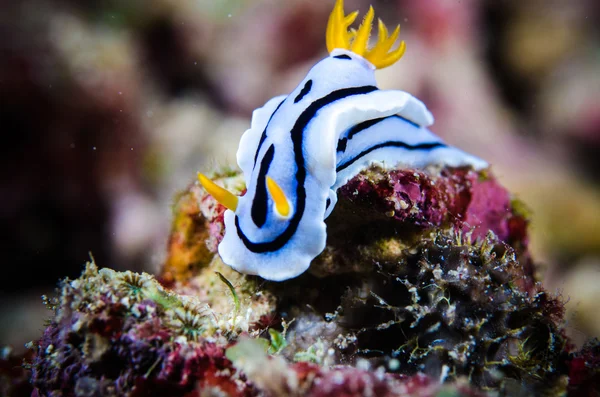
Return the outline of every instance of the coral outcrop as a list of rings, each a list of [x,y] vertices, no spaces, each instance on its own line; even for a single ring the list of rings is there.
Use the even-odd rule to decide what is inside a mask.
[[[257,339],[259,330],[248,332],[230,323],[220,321],[219,315],[195,298],[166,291],[152,276],[127,272],[121,273],[106,269],[100,269],[91,261],[79,279],[63,281],[59,297],[45,301],[55,315],[41,339],[35,343],[36,356],[30,364],[33,386],[37,395],[66,396],[147,396],[158,395],[181,396],[258,396],[304,395],[318,397],[343,395],[352,396],[368,395],[389,396],[433,396],[446,389],[460,396],[474,396],[479,395],[464,381],[455,384],[443,385],[423,375],[404,377],[350,367],[328,369],[309,363],[290,364],[280,356],[270,356],[268,352],[274,353],[279,333],[273,331],[271,340]],[[16,393],[22,382],[6,388]],[[279,339],[280,349],[287,343]],[[245,335],[234,345],[239,334]]]
[[[37,354],[31,363],[33,385],[39,395],[107,395],[264,396],[393,396],[558,395],[597,392],[598,361],[597,342],[577,352],[564,334],[563,304],[535,282],[534,270],[527,248],[527,216],[521,205],[487,172],[476,172],[467,168],[387,171],[374,167],[360,174],[339,190],[338,205],[328,220],[328,245],[303,276],[279,283],[239,274],[222,263],[215,250],[224,233],[223,208],[195,183],[177,197],[167,260],[159,277],[99,268],[90,262],[80,278],[62,282],[59,297],[46,300],[54,315],[40,340],[35,345]],[[243,180],[234,172],[225,172],[215,177],[230,190],[244,193]]]

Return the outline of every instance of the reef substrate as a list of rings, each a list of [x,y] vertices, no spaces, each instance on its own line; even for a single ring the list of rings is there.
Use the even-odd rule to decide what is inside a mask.
[[[62,281],[57,297],[45,299],[53,314],[42,337],[31,345],[36,355],[28,360],[34,394],[54,396],[108,395],[235,396],[364,396],[598,395],[599,343],[593,340],[578,352],[565,335],[564,309],[560,297],[552,296],[535,280],[535,268],[528,251],[528,211],[504,189],[489,171],[477,172],[469,168],[386,171],[374,166],[355,177],[338,191],[339,202],[327,221],[328,233],[327,247],[303,276],[279,283],[237,273],[222,263],[215,250],[224,233],[223,208],[195,182],[176,198],[167,258],[159,276],[100,269],[91,261],[79,279]],[[245,186],[238,172],[227,171],[212,176],[230,190],[242,194]]]

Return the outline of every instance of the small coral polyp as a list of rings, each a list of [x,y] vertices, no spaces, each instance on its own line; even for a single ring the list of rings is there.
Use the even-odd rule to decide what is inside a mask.
[[[480,170],[489,166],[486,162],[447,144],[428,129],[435,120],[424,104],[409,93],[397,90],[380,90],[376,85],[374,71],[391,65],[403,56],[406,48],[404,41],[392,50],[399,36],[399,25],[390,36],[382,20],[378,24],[378,40],[373,48],[369,48],[368,41],[375,13],[371,7],[357,30],[347,30],[359,13],[344,14],[342,0],[337,1],[328,21],[326,41],[330,55],[316,64],[291,93],[273,98],[253,113],[251,127],[242,136],[237,154],[237,162],[243,173],[246,189],[244,196],[238,196],[224,189],[200,173],[199,180],[206,190],[228,209],[224,215],[225,235],[218,248],[220,256],[226,264],[243,273],[257,275],[269,280],[281,281],[296,277],[305,272],[315,257],[322,253],[326,245],[327,234],[325,221],[336,205],[338,188],[375,162],[387,169],[426,167],[435,164],[454,167],[467,166]]]

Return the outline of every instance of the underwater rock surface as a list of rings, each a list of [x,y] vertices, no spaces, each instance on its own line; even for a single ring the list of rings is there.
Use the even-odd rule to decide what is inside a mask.
[[[37,355],[29,360],[35,394],[58,396],[82,395],[263,396],[420,396],[539,395],[598,395],[599,343],[593,340],[578,353],[564,334],[563,303],[545,291],[534,277],[535,270],[527,249],[527,213],[488,171],[478,173],[469,168],[385,171],[374,166],[355,177],[338,191],[339,202],[328,220],[328,245],[303,276],[279,283],[237,273],[221,262],[215,250],[223,235],[223,207],[195,183],[177,197],[166,263],[158,276],[100,269],[91,261],[79,279],[62,281],[58,297],[45,300],[53,315],[41,339],[33,344]],[[245,185],[236,171],[213,176],[231,191],[242,193]]]

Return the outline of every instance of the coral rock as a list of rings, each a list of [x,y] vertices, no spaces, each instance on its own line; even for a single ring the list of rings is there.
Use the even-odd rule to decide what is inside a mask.
[[[33,384],[40,395],[148,395],[153,393],[196,396],[437,396],[442,395],[477,396],[489,391],[504,395],[558,395],[595,392],[598,363],[595,344],[576,354],[564,331],[564,309],[561,300],[548,294],[534,279],[534,267],[528,252],[526,210],[487,172],[476,172],[469,168],[385,171],[374,166],[355,177],[338,191],[339,202],[327,221],[328,245],[303,276],[282,282],[271,282],[238,273],[223,263],[215,252],[224,232],[222,207],[196,183],[178,197],[167,259],[158,283],[151,275],[98,269],[90,263],[79,279],[61,283],[60,298],[46,302],[54,311],[53,319],[37,345],[37,355],[32,363]],[[237,172],[224,172],[219,179],[230,191],[243,195],[245,185]]]

